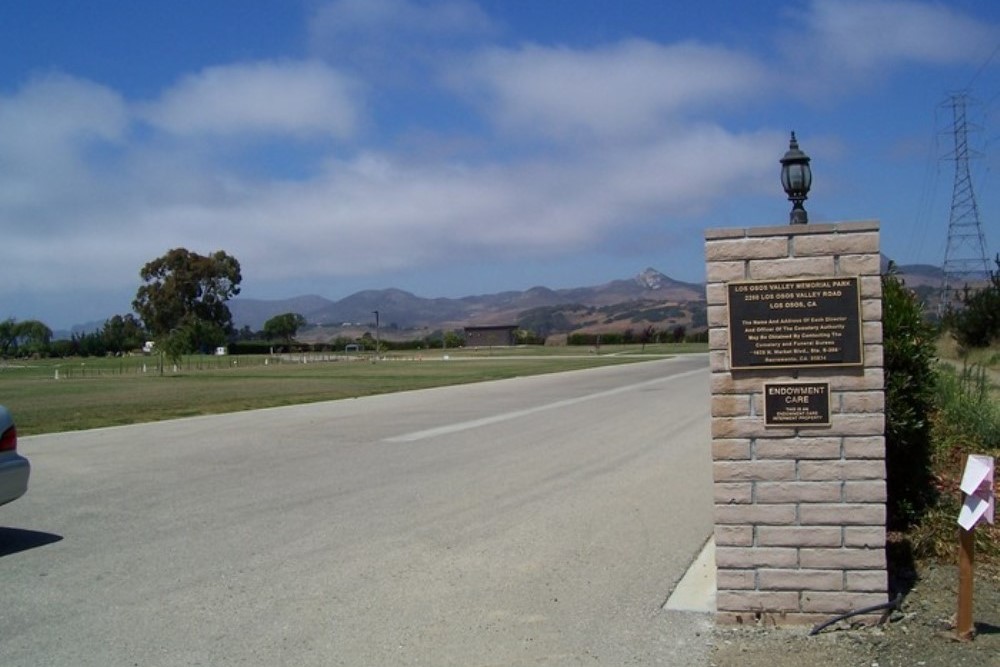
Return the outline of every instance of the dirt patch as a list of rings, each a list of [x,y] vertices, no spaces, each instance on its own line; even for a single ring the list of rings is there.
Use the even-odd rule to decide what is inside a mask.
[[[855,628],[845,621],[814,636],[807,635],[812,628],[717,627],[710,663],[713,667],[821,667],[827,666],[892,667],[937,666],[1000,667],[1000,571],[976,571],[974,608],[977,636],[972,642],[956,642],[952,628],[957,606],[958,571],[954,566],[928,564],[920,567],[918,578],[903,600],[901,610],[893,613],[888,623],[880,627]]]

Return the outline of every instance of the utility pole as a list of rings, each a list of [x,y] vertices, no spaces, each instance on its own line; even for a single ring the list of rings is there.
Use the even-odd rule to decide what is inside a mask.
[[[380,336],[379,313],[378,309],[371,312],[373,312],[375,316],[376,341],[375,360],[377,361],[379,357],[380,353]]]
[[[940,307],[941,315],[957,305],[957,296],[966,285],[987,279],[989,273],[986,252],[986,245],[969,169],[970,151],[968,145],[968,130],[967,113],[968,93],[964,91],[951,95],[947,105],[951,106],[953,117],[952,131],[955,152],[946,158],[955,162],[955,176],[946,249],[943,266],[942,299]]]

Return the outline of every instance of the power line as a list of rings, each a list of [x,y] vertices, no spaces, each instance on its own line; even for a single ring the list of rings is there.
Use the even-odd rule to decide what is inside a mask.
[[[970,90],[975,82],[982,73],[985,70],[1000,51],[1000,42],[998,44],[972,77],[963,90]]]
[[[940,173],[941,155],[938,142],[938,122],[937,109],[932,120],[932,139],[928,142],[925,166],[915,220],[915,233],[910,236],[907,257],[916,257],[921,256],[926,238],[929,221],[933,216],[932,211],[936,195]]]
[[[985,241],[969,168],[970,151],[968,144],[968,126],[967,115],[968,93],[963,91],[951,95],[947,104],[951,107],[953,119],[952,133],[954,144],[954,152],[949,158],[955,162],[955,172],[947,243],[943,267],[942,312],[956,305],[958,291],[970,284],[987,279],[988,273]]]

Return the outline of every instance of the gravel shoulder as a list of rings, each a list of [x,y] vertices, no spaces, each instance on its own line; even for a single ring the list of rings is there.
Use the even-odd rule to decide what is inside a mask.
[[[952,628],[957,606],[958,570],[953,565],[924,564],[919,567],[916,582],[906,595],[900,611],[894,612],[889,622],[883,626],[854,628],[845,622],[827,629],[815,636],[808,636],[811,627],[774,628],[770,627],[716,627],[709,665],[716,667],[789,667],[807,665],[811,667],[833,666],[894,667],[928,666],[1000,667],[1000,571],[976,570],[974,608],[977,636],[972,642],[955,642]]]

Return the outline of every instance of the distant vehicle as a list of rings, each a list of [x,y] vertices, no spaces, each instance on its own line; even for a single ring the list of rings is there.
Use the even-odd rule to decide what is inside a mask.
[[[17,499],[27,492],[30,469],[30,464],[28,460],[17,453],[17,435],[15,425],[8,409],[0,405],[0,506]]]

